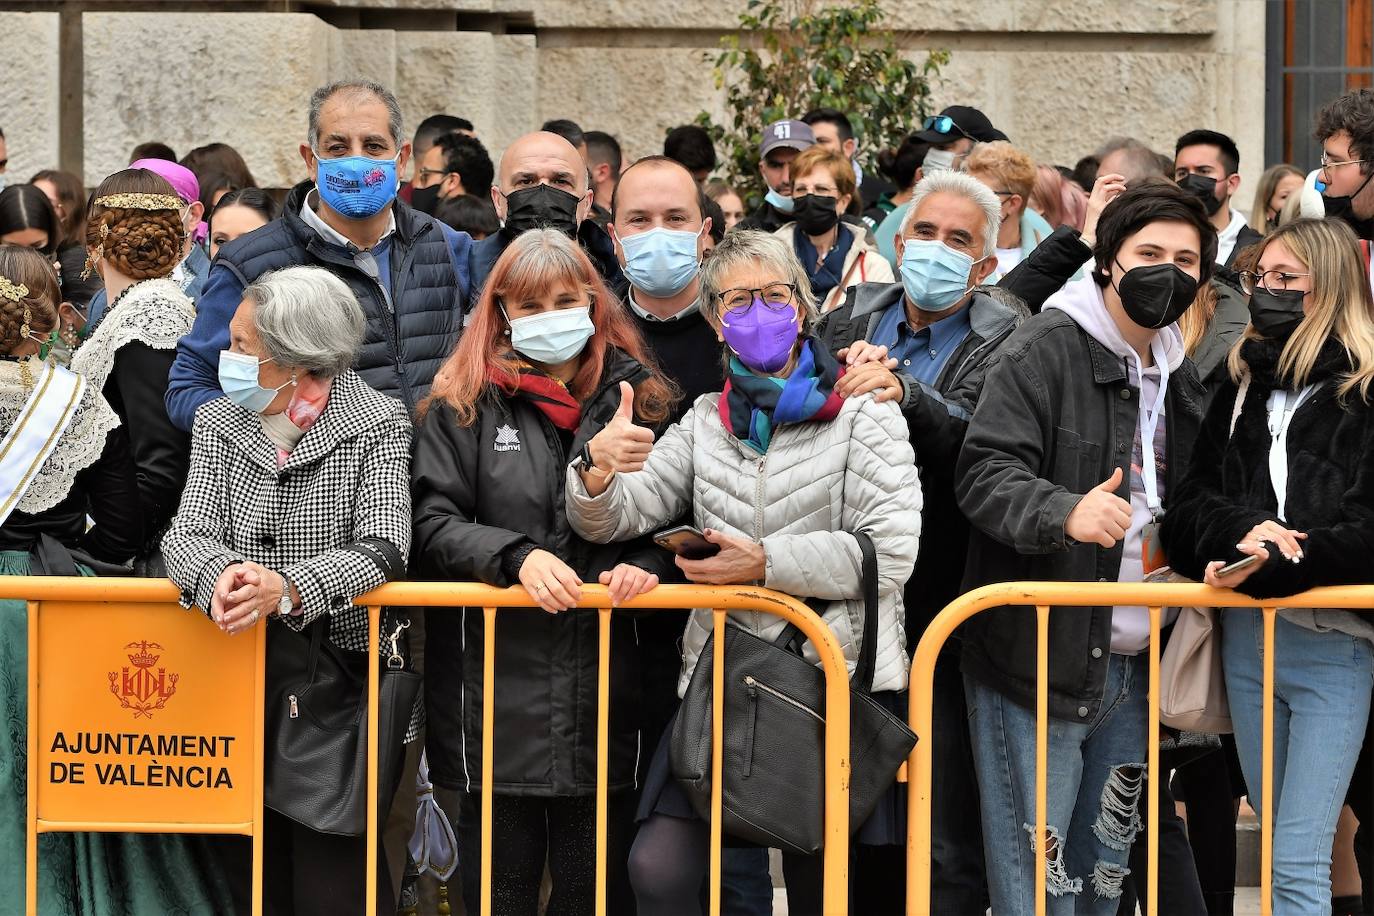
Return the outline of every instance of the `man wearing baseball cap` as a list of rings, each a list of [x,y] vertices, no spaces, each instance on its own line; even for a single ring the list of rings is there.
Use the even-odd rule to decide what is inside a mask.
[[[815,138],[811,127],[800,120],[789,119],[775,122],[765,128],[760,146],[759,170],[767,189],[764,202],[756,211],[738,224],[739,228],[763,230],[772,233],[790,221],[792,209],[790,164],[799,152],[814,145]]]
[[[168,182],[186,206],[182,216],[186,232],[182,259],[171,275],[171,279],[179,283],[187,296],[194,302],[198,297],[210,267],[209,259],[204,250],[197,242],[203,238],[205,225],[202,221],[204,207],[199,198],[200,191],[198,179],[189,169],[174,162],[151,157],[133,161],[128,168],[152,171]],[[106,292],[102,288],[92,297],[88,310],[88,324],[91,331],[98,324],[107,308]]]
[[[963,106],[949,106],[935,116],[926,118],[921,131],[915,133],[915,138],[932,145],[923,161],[921,178],[936,170],[961,168],[963,160],[978,142],[1006,141],[1010,138],[995,128],[985,114],[975,108]]]

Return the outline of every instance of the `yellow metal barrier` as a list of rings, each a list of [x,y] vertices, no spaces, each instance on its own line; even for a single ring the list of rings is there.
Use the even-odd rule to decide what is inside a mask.
[[[265,628],[252,636],[229,641],[208,619],[177,607],[178,590],[167,580],[0,576],[0,598],[28,601],[28,686],[25,912],[38,914],[38,835],[47,832],[112,832],[237,834],[252,838],[252,902],[254,914],[261,914]]]
[[[932,695],[936,659],[951,634],[962,622],[987,609],[1010,605],[1035,607],[1037,615],[1037,660],[1036,837],[1045,837],[1047,797],[1048,669],[1047,627],[1051,607],[1118,606],[1146,606],[1150,616],[1147,814],[1148,819],[1147,916],[1158,916],[1158,793],[1160,628],[1163,607],[1261,608],[1263,623],[1263,712],[1261,814],[1261,913],[1268,916],[1272,913],[1273,735],[1274,627],[1277,608],[1337,608],[1359,610],[1374,608],[1374,587],[1360,586],[1317,589],[1267,604],[1237,593],[1195,584],[1149,584],[1024,582],[989,585],[966,594],[948,605],[927,628],[914,656],[910,685],[910,722],[919,739],[908,764],[911,784],[907,847],[907,914],[913,916],[930,912],[931,873]],[[1036,843],[1035,907],[1037,916],[1045,916],[1046,844]]]
[[[37,834],[49,830],[240,833],[253,837],[252,903],[255,916],[261,913],[262,837],[262,741],[266,626],[256,628],[255,639],[230,640],[201,615],[177,607],[178,590],[167,580],[0,576],[0,598],[29,601],[29,628],[28,913],[36,912]],[[92,604],[123,605],[108,621],[120,621],[135,610],[169,615],[144,622],[143,639],[159,627],[193,631],[204,653],[230,646],[249,649],[251,666],[243,676],[253,684],[252,692],[218,691],[219,700],[241,695],[251,715],[252,748],[251,809],[234,821],[196,821],[186,818],[147,818],[125,812],[116,817],[50,821],[39,818],[38,739],[42,726],[36,717],[52,684],[44,682],[41,636],[45,604],[72,605],[72,622],[94,622]],[[748,610],[769,613],[796,625],[818,650],[826,683],[824,838],[824,913],[842,916],[847,912],[849,831],[849,683],[843,653],[832,631],[803,602],[760,588],[669,585],[619,606],[628,610],[712,608],[714,629],[713,767],[710,860],[712,916],[720,914],[721,844],[721,756],[725,627],[729,610]],[[439,608],[481,608],[485,618],[483,734],[481,892],[483,913],[491,912],[492,803],[494,656],[498,610],[536,606],[523,588],[497,589],[473,583],[391,583],[360,597],[355,603],[367,606],[369,622],[368,817],[366,852],[368,864],[377,863],[378,825],[377,771],[379,643],[380,608],[385,605]],[[606,913],[606,851],[610,670],[609,659],[612,613],[608,591],[602,586],[585,586],[579,608],[596,610],[599,618],[598,735],[596,823],[597,914]],[[366,913],[376,913],[377,877],[375,867],[368,867],[366,887]]]
[[[848,675],[841,647],[832,632],[802,601],[760,588],[667,585],[619,606],[628,610],[713,608],[714,648],[712,815],[710,831],[710,913],[719,916],[721,904],[721,758],[725,625],[729,610],[762,611],[795,624],[819,651],[825,677],[826,691],[823,908],[827,916],[847,914],[849,829],[849,708]],[[356,599],[369,608],[369,639],[372,646],[368,732],[370,749],[376,746],[377,639],[381,605],[441,608],[482,608],[484,616],[484,660],[481,837],[481,912],[491,913],[492,800],[494,659],[498,609],[535,607],[524,588],[497,589],[472,583],[391,583]],[[610,674],[609,655],[612,611],[606,587],[584,586],[579,607],[598,610],[601,660],[598,681],[597,845],[596,868],[598,916],[606,912],[606,836]],[[375,754],[369,754],[368,824],[373,825],[377,808]],[[368,870],[367,913],[375,912],[376,870]],[[376,861],[376,832],[368,829],[368,862]]]

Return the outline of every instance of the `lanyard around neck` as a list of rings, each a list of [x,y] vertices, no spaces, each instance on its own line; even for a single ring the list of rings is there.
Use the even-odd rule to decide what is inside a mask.
[[[1138,418],[1141,447],[1141,475],[1147,502],[1152,518],[1158,518],[1162,513],[1162,501],[1159,494],[1156,459],[1154,448],[1155,439],[1160,419],[1164,411],[1169,372],[1166,350],[1157,337],[1151,344],[1151,351],[1160,376],[1153,405],[1147,409],[1144,394],[1145,386],[1144,381],[1145,369],[1139,356],[1135,354],[1141,395],[1141,400]]]

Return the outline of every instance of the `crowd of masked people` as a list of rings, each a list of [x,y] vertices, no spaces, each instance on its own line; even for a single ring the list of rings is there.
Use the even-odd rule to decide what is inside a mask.
[[[468,120],[435,114],[407,137],[397,99],[381,85],[349,80],[314,92],[301,148],[303,180],[279,201],[225,143],[176,155],[150,143],[88,193],[80,177],[50,169],[0,192],[0,573],[170,577],[184,605],[230,635],[268,629],[264,897],[269,914],[357,913],[375,866],[381,914],[412,905],[420,865],[456,883],[452,903],[478,913],[484,762],[491,770],[493,912],[589,914],[595,901],[598,669],[611,664],[606,845],[611,913],[703,913],[710,832],[682,759],[698,755],[684,698],[711,676],[713,612],[618,609],[667,582],[765,586],[805,600],[828,627],[874,706],[905,718],[911,655],[933,616],[966,590],[1001,581],[1139,582],[1162,571],[1269,601],[1322,585],[1367,583],[1374,544],[1374,89],[1330,99],[1313,126],[1321,161],[1266,169],[1249,218],[1236,207],[1240,155],[1230,137],[1202,127],[1182,134],[1171,157],[1116,137],[1070,168],[1038,163],[976,108],[947,107],[865,171],[847,115],[828,108],[758,127],[759,204],[719,180],[709,134],[690,125],[669,132],[663,153],[626,160],[614,136],[559,119],[513,141],[494,163]],[[1261,799],[1264,622],[1258,609],[1222,613],[1219,658],[1235,734],[1165,730],[1160,773],[1146,773],[1150,611],[1123,605],[1050,612],[1047,833],[1036,835],[1036,613],[1017,606],[971,618],[944,647],[934,670],[933,912],[1033,914],[1037,852],[1044,852],[1049,913],[1130,913],[1156,892],[1161,913],[1232,913],[1238,810]],[[1274,631],[1273,911],[1288,914],[1370,913],[1374,767],[1365,739],[1374,683],[1374,624],[1358,612],[1282,609]],[[47,833],[40,838],[40,912],[247,912],[248,842],[226,837]],[[484,612],[387,608],[382,618],[382,859],[366,862],[356,734],[369,639],[357,595],[401,578],[523,586],[533,607],[499,613],[493,696],[484,696]],[[25,873],[26,605],[0,601],[0,872],[14,897]],[[852,825],[850,912],[902,913],[907,799],[892,767]],[[789,913],[821,912],[820,856],[753,837],[726,836],[722,895],[728,913],[772,912],[768,845],[780,847]],[[821,715],[775,686],[745,678],[750,716]],[[728,623],[760,644],[797,648],[782,618],[741,610]],[[574,607],[594,583],[614,600],[609,659],[601,659],[597,615]],[[1147,834],[1159,840],[1161,886],[1144,884]],[[483,705],[494,705],[493,762],[482,761]],[[1147,779],[1159,780],[1159,821],[1146,816]]]

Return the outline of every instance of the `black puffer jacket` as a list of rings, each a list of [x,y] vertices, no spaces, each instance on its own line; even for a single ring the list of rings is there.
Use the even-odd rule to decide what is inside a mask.
[[[1083,496],[1120,469],[1129,476],[1132,446],[1138,427],[1140,389],[1130,384],[1126,365],[1061,310],[1048,310],[1026,322],[1004,343],[987,378],[956,469],[958,503],[972,524],[965,588],[1019,580],[1117,582],[1122,558],[1122,541],[1110,549],[1071,541],[1064,530],[1067,517]],[[1049,616],[1049,715],[1075,722],[1091,722],[1101,704],[1110,652],[1112,607],[1056,608]],[[1037,619],[1030,607],[1016,606],[986,610],[964,625],[963,671],[1024,706],[1035,708]],[[1176,498],[1175,481],[1182,477],[1200,421],[1204,390],[1187,359],[1169,375],[1166,399],[1167,456],[1164,497],[1166,517]],[[1128,498],[1128,476],[1117,495]]]
[[[402,400],[411,411],[427,393],[435,372],[451,352],[461,328],[461,307],[466,294],[466,278],[458,275],[458,269],[466,270],[465,255],[461,268],[456,267],[443,228],[430,217],[398,202],[393,205],[397,231],[385,242],[389,247],[391,294],[389,302],[379,281],[365,274],[343,248],[328,243],[299,217],[300,210],[313,185],[308,181],[296,186],[287,196],[280,219],[222,248],[214,263],[231,271],[244,286],[271,270],[294,265],[322,266],[346,282],[359,300],[367,320],[364,338],[353,367],[373,389]]]
[[[1319,386],[1293,413],[1287,437],[1288,480],[1284,526],[1307,533],[1300,563],[1287,562],[1273,549],[1269,561],[1238,588],[1257,599],[1289,595],[1318,586],[1370,582],[1370,556],[1374,554],[1374,410],[1361,400],[1357,389],[1341,401],[1336,394],[1341,375],[1349,371],[1349,361],[1338,342],[1326,342],[1310,379]],[[1235,546],[1256,524],[1279,517],[1267,459],[1271,442],[1266,404],[1276,387],[1275,370],[1280,346],[1270,341],[1249,340],[1241,352],[1253,376],[1233,433],[1229,432],[1237,387],[1229,381],[1211,404],[1190,465],[1161,528],[1161,539],[1173,569],[1201,581],[1207,563],[1213,560],[1233,561],[1241,556]]]
[[[636,360],[617,352],[608,360],[599,390],[584,407],[583,420],[570,445],[542,412],[526,397],[484,394],[473,426],[460,427],[450,406],[436,402],[417,431],[412,467],[414,538],[411,571],[417,577],[507,586],[518,583],[504,559],[515,549],[532,543],[559,556],[588,583],[596,583],[598,574],[624,561],[661,575],[668,571],[671,555],[646,541],[594,546],[573,533],[564,510],[565,470],[573,455],[612,418],[619,404],[618,382],[643,380],[648,374]],[[597,684],[599,645],[597,611],[577,610],[552,615],[538,609],[499,611],[495,661],[495,792],[514,795],[588,795],[595,792]],[[437,785],[474,792],[480,791],[484,620],[480,608],[431,613],[426,621],[426,670],[427,746],[432,778]],[[612,791],[632,788],[639,743],[639,675],[635,618],[616,613],[612,628],[609,786]]]

